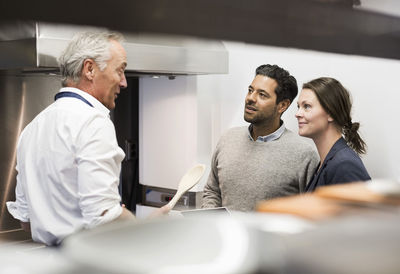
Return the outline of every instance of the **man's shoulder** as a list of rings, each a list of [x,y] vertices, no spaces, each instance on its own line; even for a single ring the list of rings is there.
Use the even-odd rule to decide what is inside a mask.
[[[53,107],[54,109],[54,103],[51,104],[46,107],[46,108],[41,111],[27,124],[22,132],[27,131],[34,126],[39,123],[48,116],[50,117],[54,116],[51,114]]]
[[[88,105],[80,100],[75,99],[71,100],[65,100],[58,102],[57,101],[52,110],[53,113],[48,116],[53,116],[57,115],[62,122],[63,126],[69,126],[73,128],[85,128],[91,125],[97,124],[100,125],[105,124],[112,123],[109,117],[103,112],[99,110],[94,107]]]
[[[298,147],[308,149],[316,147],[313,144],[312,140],[305,137],[302,137],[288,129],[285,129],[285,130],[280,139],[286,144],[291,145],[300,146]]]
[[[246,126],[241,126],[243,127],[234,127],[227,129],[223,131],[218,141],[217,147],[226,146],[224,145],[231,144],[236,144],[245,142],[248,138],[248,130]]]
[[[100,111],[92,107],[86,105],[78,100],[71,100],[63,103],[55,102],[51,104],[37,115],[26,127],[23,131],[27,131],[31,129],[53,127],[52,125],[56,125],[58,127],[76,129],[80,128],[90,130],[89,125],[98,125],[97,127],[109,126],[107,124],[112,124],[111,120]]]
[[[222,132],[220,140],[221,139],[229,139],[233,137],[240,136],[244,136],[248,135],[248,127],[244,126],[240,126],[238,127],[234,127],[227,129],[226,130]]]
[[[247,135],[248,131],[248,126],[236,126],[238,127],[233,127],[226,130],[225,133],[228,134],[241,134],[246,133]]]
[[[312,140],[298,135],[287,129],[286,129],[284,133],[281,137],[280,140],[281,145],[284,149],[284,151],[289,152],[293,156],[297,155],[303,158],[309,158],[318,163],[319,157],[315,145]]]

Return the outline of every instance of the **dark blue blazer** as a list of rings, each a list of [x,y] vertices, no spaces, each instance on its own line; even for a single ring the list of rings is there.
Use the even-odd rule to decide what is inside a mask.
[[[314,175],[310,182],[306,185],[305,191],[310,192],[314,191],[317,187],[327,185],[337,184],[358,181],[366,181],[371,179],[365,167],[360,158],[347,144],[344,138],[340,138],[333,146],[327,155],[320,169],[315,171]]]

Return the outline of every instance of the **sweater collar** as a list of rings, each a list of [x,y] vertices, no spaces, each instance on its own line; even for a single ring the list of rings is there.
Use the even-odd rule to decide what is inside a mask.
[[[283,121],[281,119],[281,126],[274,132],[268,135],[264,136],[258,136],[256,141],[259,142],[266,142],[273,141],[280,138],[286,128]],[[248,128],[248,135],[251,141],[255,141],[254,140],[252,136],[252,130],[253,126],[251,123]]]

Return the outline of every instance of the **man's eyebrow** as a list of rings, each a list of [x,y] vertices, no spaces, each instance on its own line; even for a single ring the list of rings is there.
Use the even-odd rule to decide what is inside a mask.
[[[261,89],[257,89],[258,92],[261,92],[269,94],[266,90]]]
[[[256,89],[257,92],[262,92],[267,94],[270,95],[266,90],[260,89]],[[255,90],[253,86],[249,85],[249,87],[247,88],[254,90]]]

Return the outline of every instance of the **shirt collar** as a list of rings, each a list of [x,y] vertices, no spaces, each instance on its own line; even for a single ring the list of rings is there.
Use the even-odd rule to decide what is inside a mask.
[[[267,142],[275,140],[281,137],[286,128],[283,121],[281,119],[281,126],[274,132],[268,135],[264,136],[258,136],[256,141],[259,142]],[[255,141],[254,140],[251,134],[253,126],[252,123],[248,128],[248,135],[250,140],[253,141]]]
[[[105,114],[108,117],[110,117],[110,110],[107,108],[99,101],[94,97],[88,93],[84,91],[77,88],[69,87],[64,87],[60,89],[60,92],[65,92],[67,91],[75,93],[80,95],[83,97],[93,105],[93,107]]]

